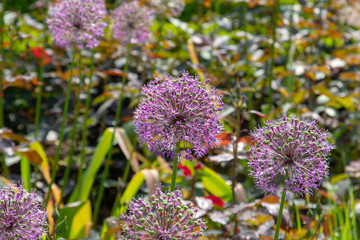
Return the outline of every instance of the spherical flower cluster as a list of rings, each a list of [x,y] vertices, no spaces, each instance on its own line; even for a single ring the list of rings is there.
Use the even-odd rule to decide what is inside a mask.
[[[123,1],[122,5],[113,12],[113,19],[114,23],[113,30],[113,35],[114,39],[119,39],[122,44],[128,44],[131,40],[135,41],[140,44],[142,44],[147,40],[149,33],[149,29],[152,24],[152,12],[145,6],[140,6],[138,1],[132,1],[128,3]]]
[[[41,239],[43,235],[47,232],[47,213],[42,208],[41,203],[37,198],[37,192],[32,192],[28,193],[21,185],[17,188],[11,185],[6,185],[0,189],[0,240],[16,239],[19,240],[34,240]]]
[[[141,199],[131,201],[128,206],[129,212],[121,216],[121,219],[125,221],[125,223],[122,227],[122,231],[124,235],[122,239],[139,239],[143,240],[147,239],[156,240],[187,240],[198,239],[206,228],[205,224],[201,218],[196,218],[197,210],[190,201],[182,200],[180,191],[177,190],[169,193],[163,193],[158,186],[153,196],[151,196],[149,201]]]
[[[141,89],[146,96],[139,104],[134,114],[134,118],[135,130],[138,134],[140,143],[148,144],[150,151],[155,152],[163,157],[167,156],[173,158],[177,148],[177,144],[181,142],[186,151],[180,154],[192,161],[191,152],[197,157],[201,157],[208,152],[208,147],[219,144],[219,139],[215,137],[222,132],[223,128],[219,111],[223,105],[221,97],[213,87],[208,84],[203,84],[197,76],[192,76],[185,72],[179,77],[166,76],[157,78]]]
[[[267,121],[264,127],[256,129],[250,134],[254,137],[254,145],[250,148],[251,155],[249,165],[250,169],[250,175],[254,176],[256,187],[263,189],[264,193],[276,194],[280,189],[293,191],[296,195],[310,194],[317,189],[324,179],[328,172],[328,162],[327,157],[334,146],[330,144],[327,138],[327,132],[317,127],[315,119],[311,122],[302,120],[295,116],[288,117],[284,114],[282,118],[277,121]]]
[[[47,18],[47,24],[56,44],[61,47],[72,47],[75,43],[77,47],[82,49],[86,47],[91,49],[98,46],[101,38],[104,36],[104,31],[107,25],[107,23],[103,20],[106,14],[106,10],[104,0],[61,0],[61,1],[49,7],[49,15]]]
[[[151,0],[151,5],[157,9],[160,14],[165,14],[173,17],[177,17],[180,16],[185,6],[185,4],[184,0]]]

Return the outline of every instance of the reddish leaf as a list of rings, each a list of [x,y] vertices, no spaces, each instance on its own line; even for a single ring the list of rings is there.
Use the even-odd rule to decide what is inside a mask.
[[[217,206],[222,207],[226,204],[225,203],[222,199],[218,197],[213,195],[208,195],[210,196],[205,196],[206,199],[210,199],[213,203],[213,204]]]
[[[183,170],[183,174],[185,177],[190,176],[191,176],[191,172],[189,168],[187,166],[181,165],[179,163],[178,168]]]
[[[43,49],[42,47],[35,47],[31,49],[32,52],[35,58],[40,59],[42,58],[42,52],[44,51],[44,57],[43,64],[46,65],[50,63],[51,61],[51,56],[47,53]]]
[[[225,146],[231,143],[231,134],[229,133],[224,132],[216,136],[216,138],[220,138],[222,141],[221,140],[220,145]]]
[[[250,144],[253,140],[254,138],[250,136],[243,136],[239,138],[235,141],[238,142],[242,142],[248,144]]]
[[[251,113],[255,114],[260,117],[268,119],[268,116],[258,111],[254,110],[250,110],[249,113]]]
[[[196,169],[194,170],[203,169],[203,167],[201,163],[197,163],[198,164],[195,164],[194,168]]]

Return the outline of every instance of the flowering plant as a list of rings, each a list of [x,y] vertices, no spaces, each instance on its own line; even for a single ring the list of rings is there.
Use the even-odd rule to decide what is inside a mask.
[[[104,20],[106,13],[105,5],[103,0],[63,0],[49,7],[49,15],[47,18],[47,23],[50,31],[53,35],[56,44],[61,47],[72,47],[74,44],[81,49],[86,47],[91,49],[98,46],[100,40],[104,35],[104,31],[107,25],[107,24]]]
[[[223,131],[220,114],[223,104],[221,97],[215,89],[206,82],[208,84],[203,84],[197,76],[192,76],[185,72],[179,77],[166,76],[157,78],[141,89],[146,96],[140,103],[135,112],[134,117],[135,130],[138,134],[140,142],[144,144],[147,143],[151,152],[156,151],[157,155],[166,156],[173,158],[177,150],[177,144],[182,143],[184,148],[186,148],[185,158],[192,160],[191,153],[198,157],[202,156],[208,152],[208,147],[219,144],[219,139],[215,136]]]
[[[0,189],[0,240],[16,239],[31,240],[35,240],[40,239],[47,231],[47,213],[43,209],[39,200],[36,192],[32,192],[28,193],[21,184],[19,187],[15,187],[9,184]]]
[[[131,201],[128,206],[129,212],[120,217],[126,222],[122,228],[124,234],[123,239],[140,239],[163,240],[170,240],[174,239],[181,240],[198,239],[206,228],[206,226],[202,219],[196,217],[197,210],[190,201],[182,200],[180,191],[167,192],[167,193],[162,192],[160,187],[157,187],[156,191],[150,198],[150,200],[140,199]]]
[[[328,172],[328,161],[327,157],[334,146],[328,140],[327,132],[318,127],[315,120],[309,122],[292,115],[288,117],[284,114],[282,118],[276,121],[267,121],[264,127],[255,129],[251,134],[254,138],[254,145],[250,148],[251,160],[249,163],[250,169],[250,175],[254,177],[256,186],[264,190],[264,192],[272,194],[276,193],[279,189],[290,190],[298,195],[302,195],[306,193],[313,193],[323,181]]]

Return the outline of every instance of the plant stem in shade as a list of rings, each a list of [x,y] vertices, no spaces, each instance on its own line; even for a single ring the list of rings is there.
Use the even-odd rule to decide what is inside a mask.
[[[272,95],[273,91],[272,90],[271,83],[274,77],[274,73],[275,55],[275,50],[276,34],[277,22],[278,18],[279,4],[279,0],[275,0],[274,11],[272,22],[272,34],[271,53],[271,59],[270,66],[269,75],[267,83],[267,87],[269,88],[268,103],[270,108],[269,109],[270,111],[273,102]]]
[[[126,62],[124,68],[122,79],[122,88],[116,112],[114,126],[112,136],[110,141],[111,145],[105,162],[105,167],[103,175],[101,181],[99,189],[94,208],[93,221],[93,225],[96,226],[98,214],[101,202],[103,197],[104,191],[104,187],[105,181],[106,181],[109,174],[110,167],[110,163],[112,158],[113,150],[113,144],[115,132],[118,125],[124,95],[126,80],[127,71],[129,62],[131,48],[131,44],[128,44],[126,58]]]
[[[79,57],[78,67],[79,71],[79,76],[80,82],[78,86],[77,93],[75,108],[75,116],[73,126],[72,128],[70,138],[71,136],[71,141],[67,165],[64,174],[62,187],[61,196],[61,200],[59,201],[62,201],[65,188],[67,184],[68,179],[71,167],[72,166],[74,162],[73,155],[75,146],[77,129],[79,114],[80,116],[80,102],[81,104],[80,97],[81,89],[83,81],[82,70],[82,57],[80,52]]]
[[[283,190],[281,198],[280,206],[278,215],[276,229],[275,233],[274,240],[278,240],[280,228],[281,227],[281,223],[283,211],[285,201],[286,191],[287,190]]]
[[[151,73],[154,74],[156,69],[157,61],[157,56],[160,49],[160,43],[162,42],[163,38],[163,37],[162,33],[165,20],[165,16],[164,14],[160,16],[160,18],[158,30],[158,35],[156,45],[155,54],[154,52],[155,57],[154,64]]]
[[[44,31],[42,49],[39,67],[38,77],[38,81],[39,85],[36,90],[36,103],[35,114],[34,129],[34,133],[35,141],[39,141],[38,137],[39,121],[40,123],[41,107],[43,88],[43,82],[44,64],[45,50],[47,43],[48,39],[47,39],[46,24],[44,24],[45,28]],[[48,1],[46,0],[45,3],[45,12],[47,12]]]
[[[72,84],[73,70],[75,64],[75,60],[76,48],[74,44],[72,60],[70,71],[70,74],[67,87],[66,97],[63,112],[63,114],[61,126],[59,140],[59,145],[58,145],[56,153],[54,162],[52,167],[51,176],[51,180],[49,184],[48,191],[45,203],[46,207],[48,203],[50,198],[52,186],[55,180],[56,172],[60,156],[60,153],[64,136],[64,131],[66,123],[67,115],[69,104],[70,97]]]
[[[1,63],[2,63],[4,62],[4,31],[4,14],[6,7],[6,0],[3,0],[2,6],[2,10],[0,13],[0,47]],[[4,127],[4,115],[3,117],[4,112],[4,108],[3,83],[4,79],[3,70],[4,65],[1,64],[0,69],[0,129]],[[1,172],[4,177],[9,178],[9,171],[5,161],[5,157],[4,153],[0,153],[1,168]]]
[[[289,35],[287,51],[286,56],[286,65],[285,63],[286,71],[290,70],[289,69],[289,65],[290,65],[292,61],[291,52],[292,40],[291,35],[292,37],[293,21],[293,5],[294,1],[292,0],[290,6],[291,6],[289,19],[290,18],[288,30],[289,31]],[[287,83],[287,87],[290,94],[294,91],[294,79],[292,75],[290,75],[286,77]]]
[[[247,3],[243,1],[242,6],[242,14],[243,30],[245,33],[245,39],[244,50],[243,54],[245,59],[245,68],[244,73],[246,81],[248,84],[248,86],[252,86],[253,84],[250,79],[249,69],[249,65],[248,46],[249,46],[247,20],[246,16],[247,14]],[[248,93],[247,106],[248,111],[253,109],[253,94],[250,90]],[[254,129],[256,124],[255,119],[253,114],[249,114],[250,119],[249,120],[249,128],[250,130]]]
[[[175,145],[177,145],[176,148],[175,154],[176,154],[179,156],[175,156],[173,162],[173,169],[172,174],[171,189],[169,190],[174,191],[175,189],[176,182],[177,170],[178,160],[180,157],[180,153],[179,155],[180,149],[180,142],[179,142]]]
[[[78,176],[77,183],[80,188],[82,186],[82,181],[83,167],[85,159],[85,149],[87,142],[87,123],[90,106],[90,100],[91,96],[90,92],[92,85],[93,74],[94,68],[94,51],[92,51],[90,67],[89,78],[89,83],[86,94],[85,109],[83,122],[82,129],[82,138],[81,142],[80,159],[80,163],[77,176]],[[79,190],[77,194],[77,200],[79,200],[81,191]]]

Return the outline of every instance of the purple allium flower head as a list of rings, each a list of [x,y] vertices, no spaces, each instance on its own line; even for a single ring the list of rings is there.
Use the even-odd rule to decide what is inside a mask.
[[[139,141],[144,144],[148,144],[150,151],[155,152],[163,157],[167,156],[172,158],[175,157],[176,143],[182,143],[186,150],[185,157],[192,161],[191,152],[197,157],[201,157],[208,152],[208,147],[219,144],[219,139],[215,137],[222,132],[223,128],[219,111],[223,105],[220,94],[217,93],[216,89],[208,84],[203,84],[200,80],[198,76],[192,76],[185,72],[179,77],[166,76],[157,78],[141,89],[146,96],[140,103],[135,111],[134,116],[135,131],[138,133]]]
[[[151,0],[151,5],[157,9],[158,9],[159,13],[162,14],[166,14],[170,16],[171,17],[176,17],[180,16],[185,6],[185,4],[184,0]]]
[[[128,44],[131,40],[135,41],[140,44],[142,44],[147,40],[149,33],[149,29],[152,24],[152,11],[145,6],[140,6],[139,1],[133,1],[128,3],[123,1],[122,5],[113,12],[113,19],[114,23],[113,30],[113,35],[114,39],[119,39],[122,44]]]
[[[196,217],[198,209],[194,207],[191,202],[182,199],[180,191],[176,190],[172,192],[163,193],[158,186],[153,196],[151,196],[149,201],[144,199],[132,200],[128,206],[129,212],[120,217],[126,222],[122,228],[122,232],[126,234],[122,239],[133,239],[170,240],[174,239],[179,240],[187,240],[198,239],[206,229],[206,226],[202,219]]]
[[[281,190],[289,190],[298,195],[309,194],[316,190],[323,181],[328,172],[328,161],[327,157],[332,149],[334,149],[334,145],[330,144],[327,138],[327,132],[318,127],[315,119],[311,122],[300,119],[292,114],[289,118],[284,114],[282,118],[276,121],[267,121],[264,127],[255,129],[251,134],[254,138],[254,145],[250,148],[251,155],[251,159],[249,163],[250,171],[250,175],[254,177],[255,183],[257,187],[263,189],[264,193],[274,194]]]
[[[63,0],[49,7],[49,15],[47,18],[47,24],[56,44],[61,47],[72,47],[74,44],[81,49],[85,48],[94,48],[98,46],[101,38],[104,36],[104,31],[107,25],[107,23],[103,20],[106,14],[106,10],[104,0]]]
[[[21,184],[18,188],[16,188],[10,184],[0,188],[0,240],[16,239],[21,240],[34,240],[41,239],[43,235],[47,232],[47,213],[42,209],[41,202],[38,200],[36,191],[28,193]]]

